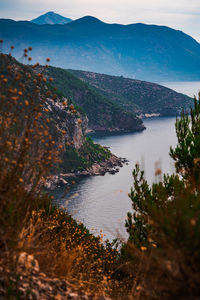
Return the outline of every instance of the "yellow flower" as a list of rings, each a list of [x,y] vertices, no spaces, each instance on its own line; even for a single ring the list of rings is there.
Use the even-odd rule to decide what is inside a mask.
[[[140,247],[140,248],[143,252],[147,250],[147,247],[143,246]]]

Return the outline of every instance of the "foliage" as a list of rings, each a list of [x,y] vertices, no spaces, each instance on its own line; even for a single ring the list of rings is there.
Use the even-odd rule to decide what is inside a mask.
[[[50,168],[60,162],[61,148],[60,150],[58,137],[54,141],[51,135],[51,119],[49,119],[48,110],[45,105],[46,97],[51,95],[51,91],[45,90],[46,78],[41,74],[34,76],[32,70],[28,67],[21,68],[19,64],[13,64],[12,57],[0,54],[1,72],[0,81],[1,91],[0,114],[0,150],[1,154],[0,161],[0,195],[1,201],[0,216],[2,227],[1,239],[5,239],[5,230],[16,234],[23,224],[23,221],[27,218],[28,211],[35,206],[40,206],[38,202],[42,203],[40,197],[45,198],[40,194],[41,188],[40,183],[42,178],[44,179],[49,173]],[[28,56],[28,50],[25,49],[24,55]],[[41,93],[42,90],[46,92]]]
[[[186,179],[188,183],[195,181],[195,187],[198,188],[199,177],[200,173],[200,105],[199,101],[195,97],[194,102],[194,108],[191,108],[190,116],[189,116],[183,112],[180,120],[177,119],[176,124],[176,130],[178,141],[177,147],[174,149],[170,148],[170,156],[175,160],[176,171],[182,175]],[[200,93],[199,98],[200,100]]]
[[[26,227],[24,227],[20,237],[20,244],[23,249],[34,254],[34,255],[38,260],[42,271],[52,277],[66,278],[72,283],[79,286],[83,286],[85,290],[97,293],[107,288],[107,292],[109,291],[110,287],[111,276],[119,259],[119,254],[111,245],[108,241],[103,244],[103,234],[101,233],[96,237],[90,233],[84,225],[75,221],[70,215],[57,209],[51,208],[48,211],[46,210],[33,211],[29,222]]]
[[[131,112],[137,115],[144,114],[154,114],[156,113],[162,116],[167,116],[176,115],[180,113],[183,108],[188,110],[192,103],[192,99],[185,95],[176,92],[170,89],[160,85],[153,83],[122,77],[124,76],[114,76],[86,71],[68,70],[73,74],[79,78],[86,83],[97,92],[122,108],[127,112]]]
[[[134,186],[129,196],[131,199],[134,213],[128,213],[128,217],[126,223],[126,227],[129,234],[129,241],[123,248],[123,253],[128,260],[132,259],[135,263],[136,257],[138,262],[137,268],[141,264],[136,280],[140,287],[140,295],[142,299],[148,295],[148,299],[182,299],[194,299],[199,298],[199,284],[197,279],[200,275],[200,257],[199,253],[200,243],[200,218],[199,167],[198,163],[200,138],[199,131],[200,101],[195,99],[194,102],[194,109],[191,109],[190,117],[182,113],[180,120],[176,120],[176,128],[178,143],[175,149],[171,149],[170,152],[175,161],[178,174],[172,175],[164,175],[163,181],[149,186],[138,166],[133,170]],[[152,267],[154,270],[154,277],[151,273]],[[136,284],[133,289],[137,292]]]
[[[89,127],[96,131],[109,131],[110,129],[123,131],[127,131],[142,130],[142,121],[135,116],[135,113],[132,113],[127,110],[125,110],[122,106],[110,101],[110,96],[103,95],[97,91],[93,87],[89,87],[87,83],[84,82],[72,74],[68,71],[63,69],[54,67],[50,67],[47,71],[47,76],[53,77],[55,86],[62,92],[64,96],[73,101],[77,105],[79,110],[82,108],[82,113],[85,112],[89,120]]]
[[[63,141],[66,133],[56,122],[55,116],[48,103],[54,102],[56,107],[61,105],[65,107],[68,103],[57,101],[58,93],[51,86],[52,78],[46,79],[42,73],[35,74],[35,66],[24,66],[18,63],[10,56],[0,54],[0,64],[1,68],[0,83],[1,94],[0,99],[0,201],[0,221],[1,225],[0,232],[0,251],[3,267],[12,269],[14,278],[18,276],[18,271],[15,265],[17,254],[22,251],[34,254],[39,261],[41,270],[50,276],[68,279],[75,285],[83,287],[97,293],[105,289],[110,290],[111,275],[119,259],[119,254],[108,241],[104,243],[102,234],[96,237],[91,234],[83,224],[79,224],[69,215],[52,207],[51,202],[51,197],[43,192],[42,183],[54,170],[63,165],[60,158],[64,157],[67,163],[74,156],[77,160],[77,168],[89,166],[95,161],[107,160],[110,156],[110,152],[99,145],[94,144],[90,138],[85,138],[85,143],[77,154],[69,142],[66,148],[69,152],[64,151]],[[62,122],[62,114],[67,122],[74,115],[75,107],[70,104],[70,109],[62,110],[58,116]],[[8,286],[8,295],[20,295],[20,291],[13,289],[10,280]],[[30,58],[29,54],[32,49],[24,49],[24,57]],[[75,167],[73,162],[71,167]]]
[[[74,149],[76,148],[71,147],[67,147],[65,151],[63,152],[62,157],[62,162],[59,167],[60,171],[65,172],[83,171],[90,167],[95,163],[99,162],[99,163],[107,160],[110,158],[111,152],[100,145],[93,142],[91,138],[87,137],[84,143],[79,150]]]

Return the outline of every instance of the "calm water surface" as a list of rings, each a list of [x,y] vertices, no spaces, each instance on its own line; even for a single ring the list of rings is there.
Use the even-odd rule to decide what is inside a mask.
[[[104,176],[90,177],[80,179],[67,195],[63,197],[63,193],[62,189],[57,190],[57,204],[67,209],[73,217],[82,222],[94,233],[99,233],[101,229],[107,238],[112,239],[119,235],[126,238],[126,232],[124,226],[125,219],[128,211],[132,211],[131,202],[128,196],[133,183],[132,176],[132,171],[136,162],[139,162],[145,173],[146,178],[150,183],[157,180],[154,174],[157,167],[161,167],[162,171],[166,173],[172,173],[174,170],[174,165],[172,160],[169,156],[169,146],[176,146],[176,137],[174,125],[176,118],[157,118],[143,121],[147,129],[139,133],[94,138],[94,141],[110,148],[113,153],[120,157],[124,157],[129,160],[129,164],[120,169],[120,172],[114,175],[108,174]],[[190,96],[197,93],[200,86],[200,82],[188,83],[168,83],[162,84],[180,92],[186,93]]]

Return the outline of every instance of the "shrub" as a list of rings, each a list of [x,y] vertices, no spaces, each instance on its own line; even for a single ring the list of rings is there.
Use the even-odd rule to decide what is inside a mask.
[[[0,209],[1,236],[0,239],[5,245],[7,237],[13,241],[17,237],[29,214],[32,209],[41,207],[49,198],[41,193],[41,180],[46,178],[51,168],[60,161],[59,157],[61,152],[58,141],[53,140],[51,133],[51,119],[49,118],[48,109],[45,102],[47,97],[53,96],[46,86],[46,78],[41,74],[35,76],[32,70],[36,66],[29,67],[20,65],[10,56],[0,54],[1,75],[0,76],[0,87],[1,91],[0,98],[0,197],[1,204]],[[26,48],[24,54],[28,55],[28,51]]]
[[[198,299],[200,296],[199,284],[200,270],[200,256],[199,252],[200,246],[200,203],[199,180],[200,170],[199,166],[200,132],[199,128],[200,124],[200,100],[194,99],[194,106],[189,116],[183,112],[180,118],[176,122],[176,128],[178,143],[175,149],[170,148],[170,155],[175,159],[177,174],[170,175],[164,175],[163,181],[149,186],[138,166],[133,170],[134,183],[134,187],[129,195],[131,199],[134,212],[129,214],[126,223],[126,227],[129,234],[129,241],[123,248],[122,252],[127,260],[138,270],[137,272],[131,271],[135,279],[135,283],[133,289],[133,294],[138,295],[138,299]]]

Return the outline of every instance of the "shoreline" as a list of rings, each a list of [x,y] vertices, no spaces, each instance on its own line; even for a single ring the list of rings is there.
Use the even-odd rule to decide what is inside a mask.
[[[115,156],[117,155],[111,154],[110,158],[107,160],[99,163],[95,163],[89,168],[83,171],[79,171],[71,173],[62,173],[55,175],[50,176],[46,181],[44,184],[45,189],[52,191],[64,185],[69,186],[72,184],[68,180],[89,176],[103,176],[107,173],[109,173],[113,175],[119,172],[120,168],[122,168],[124,164],[128,164],[128,160],[125,158]]]

